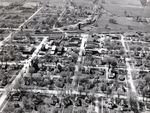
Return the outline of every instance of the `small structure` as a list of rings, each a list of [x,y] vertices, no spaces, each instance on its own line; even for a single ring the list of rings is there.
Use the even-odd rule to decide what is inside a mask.
[[[28,2],[24,4],[23,7],[26,8],[36,8],[34,7],[39,6],[39,3],[38,2]]]

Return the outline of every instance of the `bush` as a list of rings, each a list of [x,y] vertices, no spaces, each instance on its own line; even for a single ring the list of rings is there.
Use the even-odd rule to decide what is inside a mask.
[[[116,24],[117,24],[117,21],[114,19],[109,19],[109,23]]]

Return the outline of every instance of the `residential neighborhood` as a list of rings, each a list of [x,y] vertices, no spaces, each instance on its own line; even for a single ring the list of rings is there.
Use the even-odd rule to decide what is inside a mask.
[[[150,25],[149,21],[150,15],[146,12],[150,11],[150,1],[135,0],[131,1],[127,0],[118,1],[118,0],[63,0],[13,0],[0,0],[0,77],[0,113],[150,113],[150,38]]]

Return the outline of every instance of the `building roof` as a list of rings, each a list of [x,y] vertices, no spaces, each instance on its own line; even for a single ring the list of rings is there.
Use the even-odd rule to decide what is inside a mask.
[[[39,3],[37,2],[28,2],[24,4],[23,7],[28,8],[33,8],[39,5]]]

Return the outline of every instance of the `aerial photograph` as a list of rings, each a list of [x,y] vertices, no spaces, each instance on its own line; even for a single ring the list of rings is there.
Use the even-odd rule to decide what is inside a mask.
[[[150,113],[150,0],[0,0],[0,113]]]

